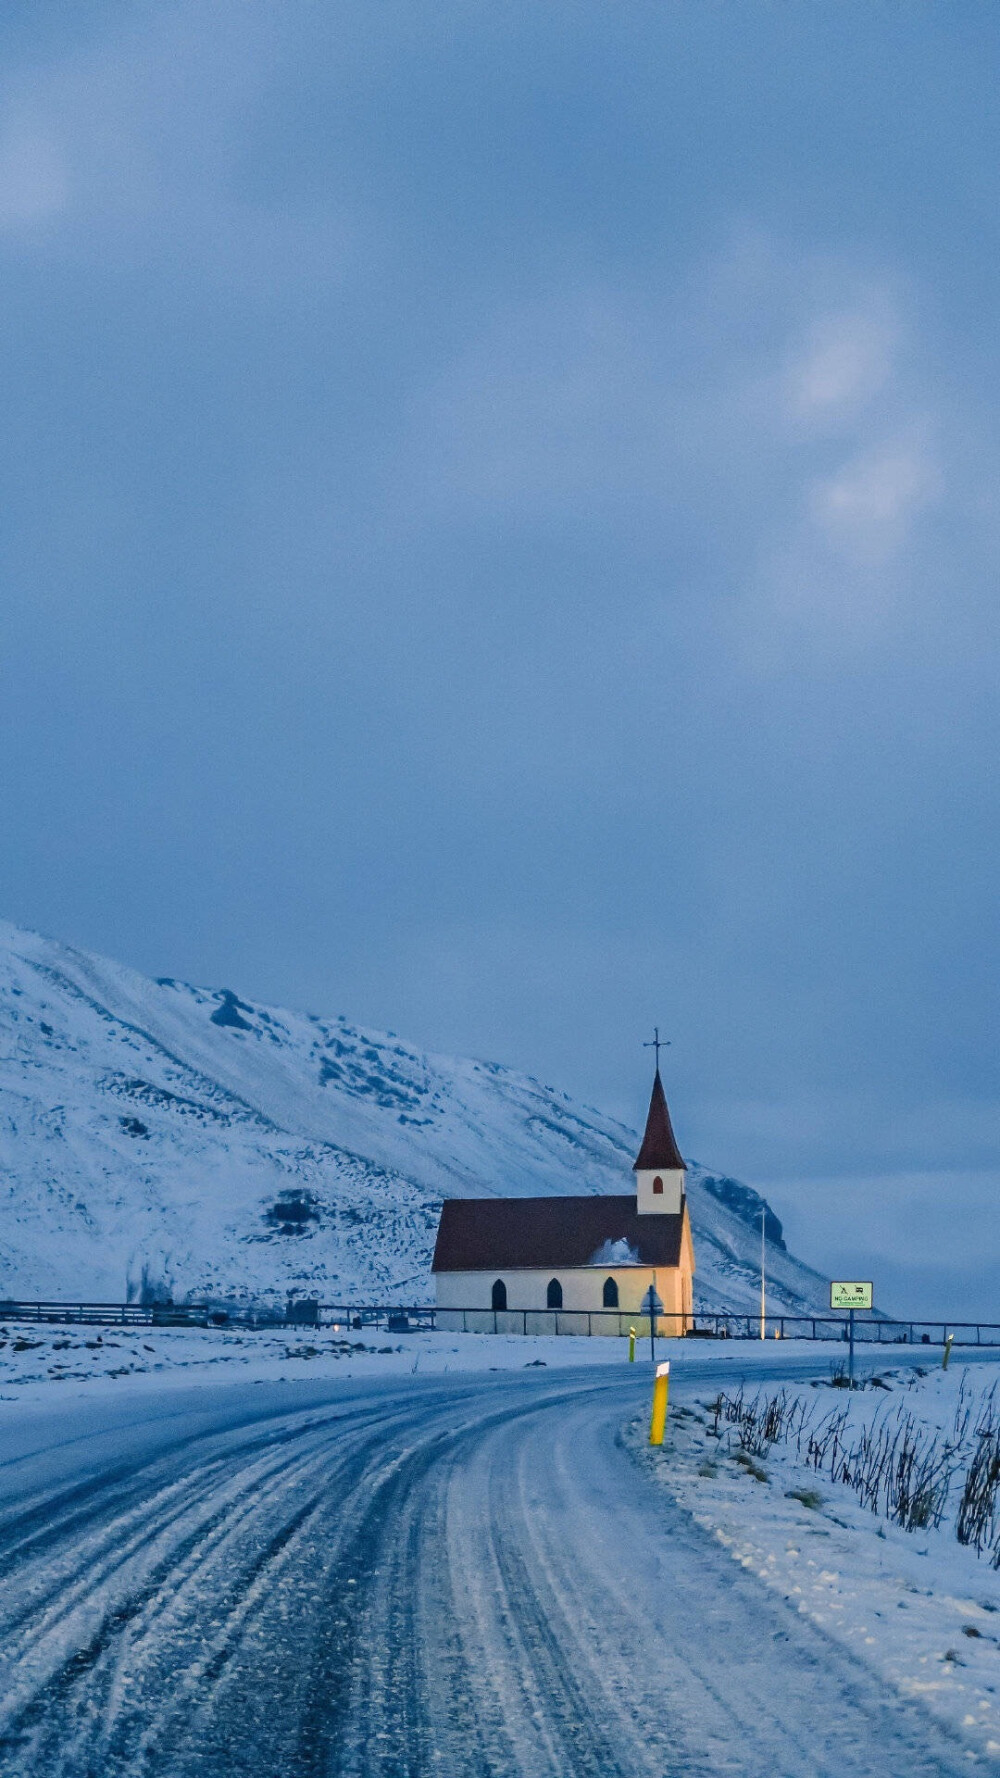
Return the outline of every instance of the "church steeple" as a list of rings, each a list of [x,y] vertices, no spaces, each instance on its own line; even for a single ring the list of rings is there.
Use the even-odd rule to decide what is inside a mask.
[[[683,1211],[686,1166],[675,1139],[659,1070],[657,1057],[657,1064],[643,1139],[633,1169],[636,1176],[636,1193],[637,1213],[641,1216],[663,1214],[677,1215]]]
[[[679,1151],[673,1131],[658,1066],[654,1080],[644,1136],[633,1170],[637,1172],[649,1169],[686,1170],[686,1165]]]

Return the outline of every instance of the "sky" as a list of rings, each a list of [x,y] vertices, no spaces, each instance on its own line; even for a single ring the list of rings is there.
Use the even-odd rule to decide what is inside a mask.
[[[998,549],[1000,542],[1000,12],[982,5],[614,0],[376,0],[8,0],[0,20],[0,911],[11,919],[142,968],[395,1030],[429,1048],[509,1062],[638,1124],[647,1101],[653,1023],[671,1040],[663,1073],[684,1152],[765,1189],[801,1255],[843,1276],[872,1276],[887,1307],[1000,1316],[1000,1090],[997,1077]]]

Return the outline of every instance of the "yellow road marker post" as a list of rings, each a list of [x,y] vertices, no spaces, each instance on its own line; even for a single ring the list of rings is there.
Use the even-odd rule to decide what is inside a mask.
[[[629,1333],[629,1349],[628,1358],[630,1363],[635,1362],[636,1329],[630,1326]]]
[[[667,1415],[670,1361],[657,1365],[655,1374],[652,1413],[649,1438],[649,1443],[654,1446],[662,1446]]]

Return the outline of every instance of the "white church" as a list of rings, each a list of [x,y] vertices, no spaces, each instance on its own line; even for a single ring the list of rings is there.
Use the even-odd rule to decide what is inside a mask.
[[[630,1327],[649,1332],[650,1288],[660,1335],[682,1334],[691,1326],[694,1255],[685,1187],[686,1167],[675,1140],[660,1074],[657,1066],[643,1141],[633,1167],[636,1190],[629,1194],[447,1200],[442,1208],[432,1268],[436,1282],[437,1326],[448,1331],[519,1333],[626,1333]]]

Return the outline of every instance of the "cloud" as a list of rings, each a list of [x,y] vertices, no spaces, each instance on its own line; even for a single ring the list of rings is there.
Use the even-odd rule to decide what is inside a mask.
[[[857,266],[776,252],[759,267],[754,299],[772,318],[774,337],[747,381],[742,406],[744,442],[756,461],[757,501],[745,541],[745,569],[729,611],[730,631],[738,658],[754,673],[778,671],[810,660],[843,666],[878,648],[935,595],[923,572],[920,544],[949,487],[947,407],[915,322],[915,307],[887,275],[875,279]]]
[[[882,390],[893,374],[901,327],[886,294],[877,290],[871,293],[867,305],[820,315],[810,325],[805,340],[794,348],[784,375],[785,395],[790,415],[815,426],[843,420],[872,399]]]
[[[807,497],[810,516],[836,549],[863,562],[878,563],[886,561],[908,543],[914,524],[936,497],[941,478],[928,441],[914,438],[893,440],[866,450],[829,476],[814,481]]]
[[[923,525],[939,504],[947,483],[942,421],[911,310],[890,279],[848,262],[783,248],[744,233],[733,245],[674,279],[661,267],[655,279],[568,282],[526,302],[483,310],[466,334],[411,391],[400,436],[396,489],[406,489],[413,519],[533,525],[540,518],[573,523],[579,533],[606,521],[657,540],[664,558],[716,560],[706,606],[752,671],[784,666],[790,652],[837,660],[875,646],[915,595],[914,560]],[[673,609],[688,595],[676,584],[667,593]]]
[[[929,607],[935,593],[923,583],[918,550],[922,529],[943,493],[943,474],[927,428],[917,428],[910,435],[864,445],[831,471],[815,477],[808,458],[792,470],[793,516],[778,527],[774,541],[764,539],[733,613],[733,632],[742,661],[756,672],[778,670],[809,659],[842,666],[885,644],[903,621],[910,625],[921,607]]]
[[[50,134],[31,124],[14,122],[0,140],[0,230],[11,230],[50,220],[64,209],[68,200],[70,187],[67,169],[60,148]]]
[[[245,311],[309,290],[326,293],[339,286],[361,255],[376,263],[384,245],[347,181],[329,183],[312,204],[290,204],[282,192],[258,189],[246,170],[256,108],[286,26],[276,15],[251,18],[244,7],[223,3],[206,29],[203,11],[183,1],[175,7],[125,17],[112,33],[92,25],[72,54],[0,71],[0,115],[10,119],[0,137],[0,232],[5,256],[26,250],[18,232],[33,224],[57,222],[61,260],[83,274],[116,272],[133,282],[169,279],[188,301],[212,300],[219,291],[237,291]]]

